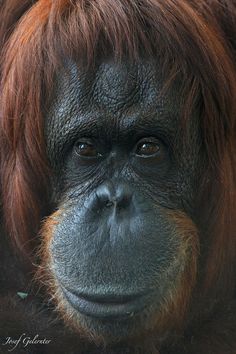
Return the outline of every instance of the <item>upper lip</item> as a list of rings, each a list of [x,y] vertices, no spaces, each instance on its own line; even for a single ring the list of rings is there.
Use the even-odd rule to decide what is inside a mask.
[[[129,295],[125,294],[87,294],[69,289],[65,287],[62,287],[63,292],[67,300],[76,310],[85,315],[94,317],[103,318],[126,317],[131,316],[136,313],[140,311],[144,308],[145,302],[143,300],[144,294],[133,294]]]

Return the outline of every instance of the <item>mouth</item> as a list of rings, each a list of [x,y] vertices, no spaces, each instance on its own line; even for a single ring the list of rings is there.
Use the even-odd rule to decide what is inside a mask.
[[[70,304],[73,308],[83,315],[103,319],[122,319],[129,318],[133,316],[139,312],[143,310],[146,305],[145,296],[144,294],[122,295],[112,295],[104,294],[100,295],[96,294],[86,294],[70,290],[62,286],[63,293],[66,299]]]

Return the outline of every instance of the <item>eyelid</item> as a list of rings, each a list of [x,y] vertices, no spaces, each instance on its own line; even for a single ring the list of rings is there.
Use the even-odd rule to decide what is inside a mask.
[[[165,145],[160,138],[155,137],[151,136],[150,137],[146,136],[146,137],[141,138],[137,140],[134,146],[133,151],[135,151],[140,144],[145,143],[143,144],[148,143],[152,143],[157,144],[161,146],[165,146]]]
[[[93,140],[95,139],[84,137],[80,138],[79,138],[75,141],[74,145],[78,144],[79,143],[86,143],[92,145],[96,145],[95,141]]]
[[[157,142],[161,142],[161,139],[157,137],[153,136],[146,136],[144,137],[143,137],[139,139],[138,139],[136,144],[142,142],[155,142],[153,143]]]

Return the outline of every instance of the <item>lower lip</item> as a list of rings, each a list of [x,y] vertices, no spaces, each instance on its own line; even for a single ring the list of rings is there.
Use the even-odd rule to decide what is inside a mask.
[[[144,297],[143,295],[137,296],[130,296],[128,300],[125,296],[123,300],[121,300],[122,297],[117,298],[112,298],[112,301],[109,301],[109,298],[99,298],[99,301],[94,300],[89,296],[80,296],[79,294],[75,294],[71,291],[63,287],[63,291],[64,295],[69,303],[78,311],[82,314],[88,316],[106,319],[111,318],[126,318],[131,317],[137,313],[144,309],[145,305]]]

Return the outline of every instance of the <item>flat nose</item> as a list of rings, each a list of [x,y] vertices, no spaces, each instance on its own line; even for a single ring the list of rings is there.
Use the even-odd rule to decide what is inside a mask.
[[[117,183],[116,185],[109,181],[99,186],[96,192],[96,198],[100,208],[109,207],[115,207],[120,209],[129,207],[132,199],[132,192],[130,186],[124,183]]]

